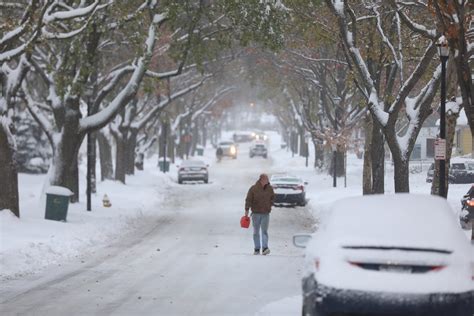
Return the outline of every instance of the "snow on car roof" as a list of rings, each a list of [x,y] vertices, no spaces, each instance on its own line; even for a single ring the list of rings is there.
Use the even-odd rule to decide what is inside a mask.
[[[297,183],[302,182],[302,180],[298,178],[294,177],[279,177],[273,178],[272,176],[272,179],[271,179],[273,183]]]
[[[394,195],[378,195],[350,198],[337,201],[333,206],[331,211],[327,214],[327,218],[322,218],[322,232],[329,241],[336,242],[340,246],[384,246],[415,247],[453,251],[457,244],[461,245],[466,239],[459,228],[454,214],[446,200],[439,197],[423,195],[402,194]]]

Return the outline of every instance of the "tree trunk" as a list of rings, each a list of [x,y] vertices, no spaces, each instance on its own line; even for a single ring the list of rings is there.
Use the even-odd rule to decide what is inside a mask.
[[[322,169],[324,164],[324,148],[323,144],[318,140],[319,139],[313,138],[313,142],[315,149],[315,168]]]
[[[372,154],[371,149],[372,151],[372,136],[373,122],[370,114],[366,116],[365,132],[365,136],[364,155],[363,160],[364,158],[363,169],[363,195],[373,194],[372,183],[372,159],[371,161]]]
[[[18,183],[17,165],[15,159],[16,148],[13,137],[9,127],[5,122],[8,120],[3,120],[3,117],[0,117],[0,195],[0,210],[9,209],[15,216],[20,217]]]
[[[446,196],[448,195],[449,185],[449,175],[450,161],[452,156],[452,152],[456,130],[456,123],[460,113],[453,113],[449,110],[446,114],[446,151],[445,186],[446,184],[445,190]],[[447,94],[448,98],[451,96],[455,97],[458,89],[458,84],[455,64],[456,63],[452,62],[452,56],[451,59],[447,66]],[[431,195],[439,195],[439,161],[434,159],[435,166],[432,184],[431,187]],[[473,132],[471,129],[471,133]]]
[[[207,144],[208,133],[207,126],[206,128],[207,124],[205,123],[207,123],[205,119],[203,119],[202,122],[202,146],[205,148]]]
[[[121,182],[125,184],[126,172],[126,143],[121,137],[117,137],[116,140],[116,157],[115,176],[115,180]]]
[[[399,157],[399,155],[393,155],[394,159],[393,158],[394,164],[394,175],[395,189],[395,193],[409,193],[409,158]]]
[[[111,180],[114,178],[113,173],[114,173],[112,155],[112,147],[108,139],[102,131],[98,131],[97,134],[97,138],[99,146],[99,150],[101,170],[101,181],[107,180]]]
[[[59,138],[53,159],[53,173],[51,183],[51,185],[66,187],[74,193],[70,200],[71,203],[79,202],[79,187],[78,166],[78,162],[77,158],[80,146],[84,137],[80,135],[79,136],[74,127],[68,127],[69,124],[64,124],[62,133]]]
[[[79,133],[79,122],[81,115],[79,108],[79,99],[71,97],[65,100],[65,107],[66,109],[64,119],[59,126],[61,130],[57,138],[59,140],[54,151],[53,162],[53,169],[51,181],[51,185],[66,187],[74,193],[70,200],[72,203],[79,202],[79,188],[78,165],[78,152],[85,135]]]
[[[384,167],[385,155],[384,138],[383,134],[379,125],[373,122],[372,127],[372,133],[371,138],[372,140],[370,153],[371,151],[372,172],[372,194],[384,194],[384,181],[385,171]]]
[[[167,148],[168,156],[173,164],[175,163],[175,139],[174,135],[169,135],[168,139]]]
[[[129,135],[126,141],[126,174],[129,175],[134,175],[135,167],[135,156],[137,141],[137,136],[138,132],[133,130],[128,133],[128,135]]]
[[[299,138],[299,154],[301,157],[305,157],[305,138],[304,129],[301,127],[300,126],[298,130]]]
[[[341,177],[344,176],[344,152],[343,152],[339,150],[337,151],[336,152],[336,173],[337,177]],[[334,173],[334,159],[331,159],[330,168],[328,169],[328,173],[329,175],[333,175]],[[334,153],[332,152],[331,154],[333,158]]]

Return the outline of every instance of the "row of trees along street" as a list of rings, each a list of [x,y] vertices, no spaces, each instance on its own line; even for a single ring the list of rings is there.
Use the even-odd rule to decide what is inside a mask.
[[[436,44],[442,34],[447,38],[450,50],[448,65],[448,99],[454,100],[447,118],[447,167],[451,156],[456,122],[460,110],[464,109],[472,131],[474,127],[474,91],[472,83],[472,56],[474,52],[472,20],[473,6],[468,0],[417,1],[267,0],[177,1],[135,0],[131,1],[101,0],[74,1],[25,0],[16,2],[0,1],[0,209],[8,209],[20,217],[18,194],[18,172],[29,158],[21,155],[27,147],[36,156],[51,161],[48,176],[49,184],[67,187],[74,192],[71,202],[79,201],[78,153],[85,138],[89,140],[92,166],[100,162],[101,180],[112,179],[126,183],[127,176],[142,168],[145,155],[152,148],[159,148],[159,157],[191,156],[198,146],[205,146],[207,141],[216,142],[222,128],[222,117],[242,96],[250,93],[275,115],[281,123],[283,137],[293,150],[304,157],[308,154],[308,139],[315,148],[314,168],[344,174],[344,156],[348,150],[356,151],[364,159],[363,194],[384,193],[385,163],[386,150],[394,164],[395,192],[409,192],[409,160],[421,128],[426,119],[438,111],[441,74]],[[432,194],[438,193],[439,168],[437,162]],[[98,178],[91,167],[93,179]]]

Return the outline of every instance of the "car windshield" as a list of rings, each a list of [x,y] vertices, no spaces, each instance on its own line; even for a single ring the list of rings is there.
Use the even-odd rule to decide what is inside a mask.
[[[457,170],[466,169],[466,167],[464,163],[454,163],[453,165],[452,163],[452,168],[453,170]]]
[[[228,146],[233,145],[233,142],[222,142],[218,145],[223,146]]]
[[[186,160],[188,161],[183,161],[182,166],[205,166],[204,162],[196,160]]]

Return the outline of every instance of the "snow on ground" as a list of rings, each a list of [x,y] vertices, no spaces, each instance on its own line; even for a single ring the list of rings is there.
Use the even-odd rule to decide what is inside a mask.
[[[134,231],[116,238],[99,240],[86,253],[66,262],[51,266],[36,274],[5,281],[0,288],[0,302],[2,314],[17,313],[21,314],[76,315],[99,314],[129,315],[133,314],[152,315],[158,311],[163,315],[185,315],[189,314],[214,315],[252,315],[271,302],[300,293],[301,268],[303,257],[303,251],[292,246],[291,239],[295,232],[311,232],[313,220],[306,208],[277,208],[272,211],[270,230],[270,256],[253,256],[252,229],[243,230],[239,225],[239,221],[244,212],[244,199],[248,189],[257,179],[260,172],[272,173],[272,159],[249,159],[248,154],[248,144],[241,144],[238,159],[224,159],[210,167],[210,183],[197,185],[191,184],[179,185],[175,182],[176,168],[172,171],[173,177],[167,180],[154,171],[155,166],[145,167],[148,171],[129,178],[130,190],[118,192],[124,199],[128,198],[127,205],[137,204],[133,194],[141,194],[149,199],[155,199],[156,205],[151,201],[146,201],[146,209],[137,217]],[[111,197],[113,207],[125,201],[117,201],[112,191],[106,193]],[[165,194],[162,200],[153,197],[145,190],[155,190],[155,195]],[[73,241],[63,230],[56,234]],[[74,227],[72,219],[67,223],[54,223]],[[37,225],[45,225],[38,216]],[[29,235],[29,239],[35,241],[34,236]],[[214,152],[210,149],[211,161]]]
[[[98,185],[97,192],[93,197],[92,212],[86,212],[85,196],[81,194],[81,203],[69,204],[67,223],[47,220],[44,219],[45,210],[44,202],[41,198],[41,190],[45,179],[45,175],[32,175],[20,174],[19,180],[20,186],[20,197],[21,219],[14,217],[10,212],[4,211],[0,212],[0,225],[1,229],[0,248],[1,261],[0,266],[0,278],[4,279],[36,272],[49,265],[59,265],[66,259],[76,258],[85,252],[92,252],[99,247],[134,230],[142,219],[147,217],[154,211],[152,207],[158,204],[169,189],[168,185],[171,181],[168,175],[163,175],[156,172],[152,173],[138,172],[137,177],[129,177],[126,185],[112,181],[106,181]],[[112,203],[112,207],[106,208],[102,206],[102,197],[107,194]],[[158,181],[163,182],[162,186],[153,185]]]
[[[46,175],[37,175],[19,174],[20,203],[21,219],[16,218],[11,212],[5,211],[0,212],[0,280],[13,278],[37,272],[50,265],[61,265],[65,260],[78,258],[94,252],[101,247],[132,233],[157,211],[158,207],[176,184],[176,166],[171,164],[169,173],[164,174],[157,169],[157,157],[155,156],[145,162],[145,171],[136,171],[136,175],[127,177],[126,185],[113,181],[98,182],[97,191],[92,198],[92,212],[86,211],[85,183],[85,166],[81,165],[80,171],[81,189],[80,203],[70,204],[68,210],[67,223],[45,220],[45,199],[42,195]],[[205,157],[195,157],[209,164],[213,163],[214,152],[212,148],[207,148]],[[113,207],[107,208],[102,205],[102,200],[105,194],[110,198]]]
[[[305,213],[310,211],[316,220],[336,199],[361,195],[362,161],[350,154],[347,160],[348,165],[347,188],[342,178],[338,178],[338,188],[332,188],[332,176],[317,172],[312,168],[313,152],[309,160],[309,167],[305,167],[305,159],[280,148],[280,135],[269,131],[270,156],[268,160],[261,158],[248,159],[248,144],[240,144],[238,160],[226,160],[214,164],[214,148],[206,148],[204,160],[210,165],[210,185],[177,185],[176,180],[176,167],[172,165],[170,174],[160,173],[156,167],[156,157],[146,161],[145,170],[127,178],[127,185],[109,181],[98,184],[98,192],[93,199],[93,212],[85,212],[85,196],[81,194],[81,203],[70,205],[67,223],[44,220],[44,209],[40,196],[45,177],[20,174],[21,220],[0,211],[0,276],[6,283],[0,291],[7,300],[6,306],[20,306],[28,313],[37,308],[55,314],[65,310],[43,301],[47,295],[58,295],[72,307],[87,314],[99,311],[106,313],[146,313],[157,308],[165,313],[174,314],[197,312],[216,315],[223,311],[230,311],[235,314],[281,315],[299,313],[301,304],[300,287],[302,251],[291,246],[291,234],[317,229]],[[243,212],[243,199],[249,185],[253,183],[261,172],[275,173],[283,171],[297,175],[309,182],[307,189],[308,206],[304,208],[276,208],[272,214],[271,229],[272,254],[266,258],[251,257],[251,232],[238,228],[238,221]],[[412,164],[416,173],[411,174],[411,191],[429,195],[430,185],[424,181],[430,162]],[[457,211],[460,207],[460,199],[467,191],[469,185],[450,185],[449,202]],[[393,192],[393,167],[387,161],[386,192]],[[106,193],[112,202],[112,208],[103,208],[101,200]],[[34,278],[24,275],[42,271]],[[223,133],[223,139],[232,137],[232,133]],[[137,298],[144,304],[136,310]],[[45,287],[44,283],[54,284],[54,288]],[[14,298],[23,293],[30,293],[24,297]]]

